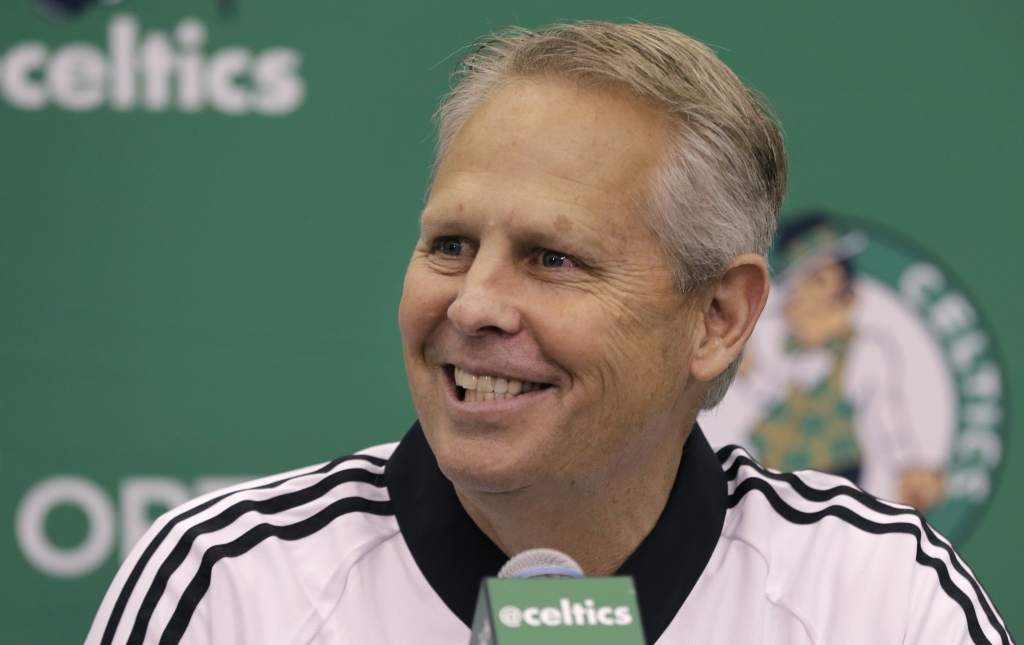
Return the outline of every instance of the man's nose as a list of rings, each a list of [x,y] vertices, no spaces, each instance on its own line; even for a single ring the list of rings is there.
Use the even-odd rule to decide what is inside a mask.
[[[471,336],[479,336],[489,333],[516,334],[522,325],[520,314],[513,301],[515,289],[515,269],[512,263],[499,253],[478,253],[464,279],[457,296],[448,309],[447,316],[461,333]]]

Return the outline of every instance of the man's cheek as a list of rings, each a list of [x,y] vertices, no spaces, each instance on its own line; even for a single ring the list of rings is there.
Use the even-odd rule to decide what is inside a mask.
[[[406,281],[405,289],[399,306],[399,326],[403,341],[407,344],[415,344],[422,343],[429,334],[431,329],[439,323],[445,317],[446,309],[444,294],[432,289],[429,281],[419,278],[409,277]]]

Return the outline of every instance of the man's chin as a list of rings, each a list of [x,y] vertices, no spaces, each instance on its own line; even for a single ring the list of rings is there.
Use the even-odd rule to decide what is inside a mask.
[[[523,489],[536,482],[540,469],[535,461],[518,457],[493,445],[480,451],[467,448],[451,450],[442,449],[435,453],[440,470],[457,488],[467,492],[495,494],[508,493]]]

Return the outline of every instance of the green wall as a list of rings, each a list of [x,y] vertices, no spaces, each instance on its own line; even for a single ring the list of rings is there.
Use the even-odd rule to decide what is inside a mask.
[[[193,15],[208,29],[204,61],[228,47],[245,47],[253,59],[283,47],[302,57],[275,115],[259,112],[263,80],[252,80],[253,105],[231,115],[231,95],[194,112],[159,97],[130,109],[101,85],[70,88],[50,78],[43,109],[27,110],[11,104],[33,98],[0,84],[0,643],[79,643],[117,567],[133,477],[192,495],[205,477],[242,477],[272,473],[317,462],[375,443],[398,440],[413,419],[401,358],[395,314],[432,154],[431,116],[461,47],[502,24],[537,26],[560,19],[640,20],[667,24],[712,44],[738,75],[770,97],[786,132],[791,163],[788,214],[816,205],[886,225],[927,249],[967,286],[1001,347],[1011,410],[1024,407],[1024,343],[1020,337],[1024,182],[1024,37],[1024,8],[1018,3],[882,3],[571,1],[340,3],[237,0],[234,15],[221,17],[213,0],[129,0],[116,7],[97,7],[65,25],[44,18],[27,0],[9,0],[0,9],[0,65],[10,64],[10,49],[29,40],[44,43],[51,62],[68,42],[90,43],[108,53],[108,23],[122,13],[136,18],[143,36],[161,31],[170,38],[182,19]],[[30,563],[16,539],[16,514],[30,488],[54,475],[75,475],[100,485],[113,512],[114,543],[85,574],[59,578]],[[1024,497],[1023,424],[1011,418],[1012,434],[986,515],[960,548],[1016,634],[1024,631],[1024,558],[1020,554]],[[45,528],[52,544],[69,548],[81,543],[88,526],[83,512],[65,504],[48,515]]]

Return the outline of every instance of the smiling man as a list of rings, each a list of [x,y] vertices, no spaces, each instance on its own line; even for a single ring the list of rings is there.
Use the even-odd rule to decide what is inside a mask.
[[[965,564],[913,509],[873,499],[839,477],[812,472],[784,476],[763,469],[738,448],[713,453],[694,419],[722,398],[767,297],[769,281],[765,258],[784,193],[785,165],[781,135],[761,103],[706,47],[673,30],[636,24],[579,23],[497,35],[472,50],[439,114],[439,150],[417,245],[409,265],[399,315],[409,383],[419,420],[400,442],[201,498],[161,518],[124,564],[97,616],[88,643],[467,643],[479,581],[522,550],[550,546],[573,556],[588,575],[633,575],[644,629],[649,643],[1007,643],[1005,627]]]

